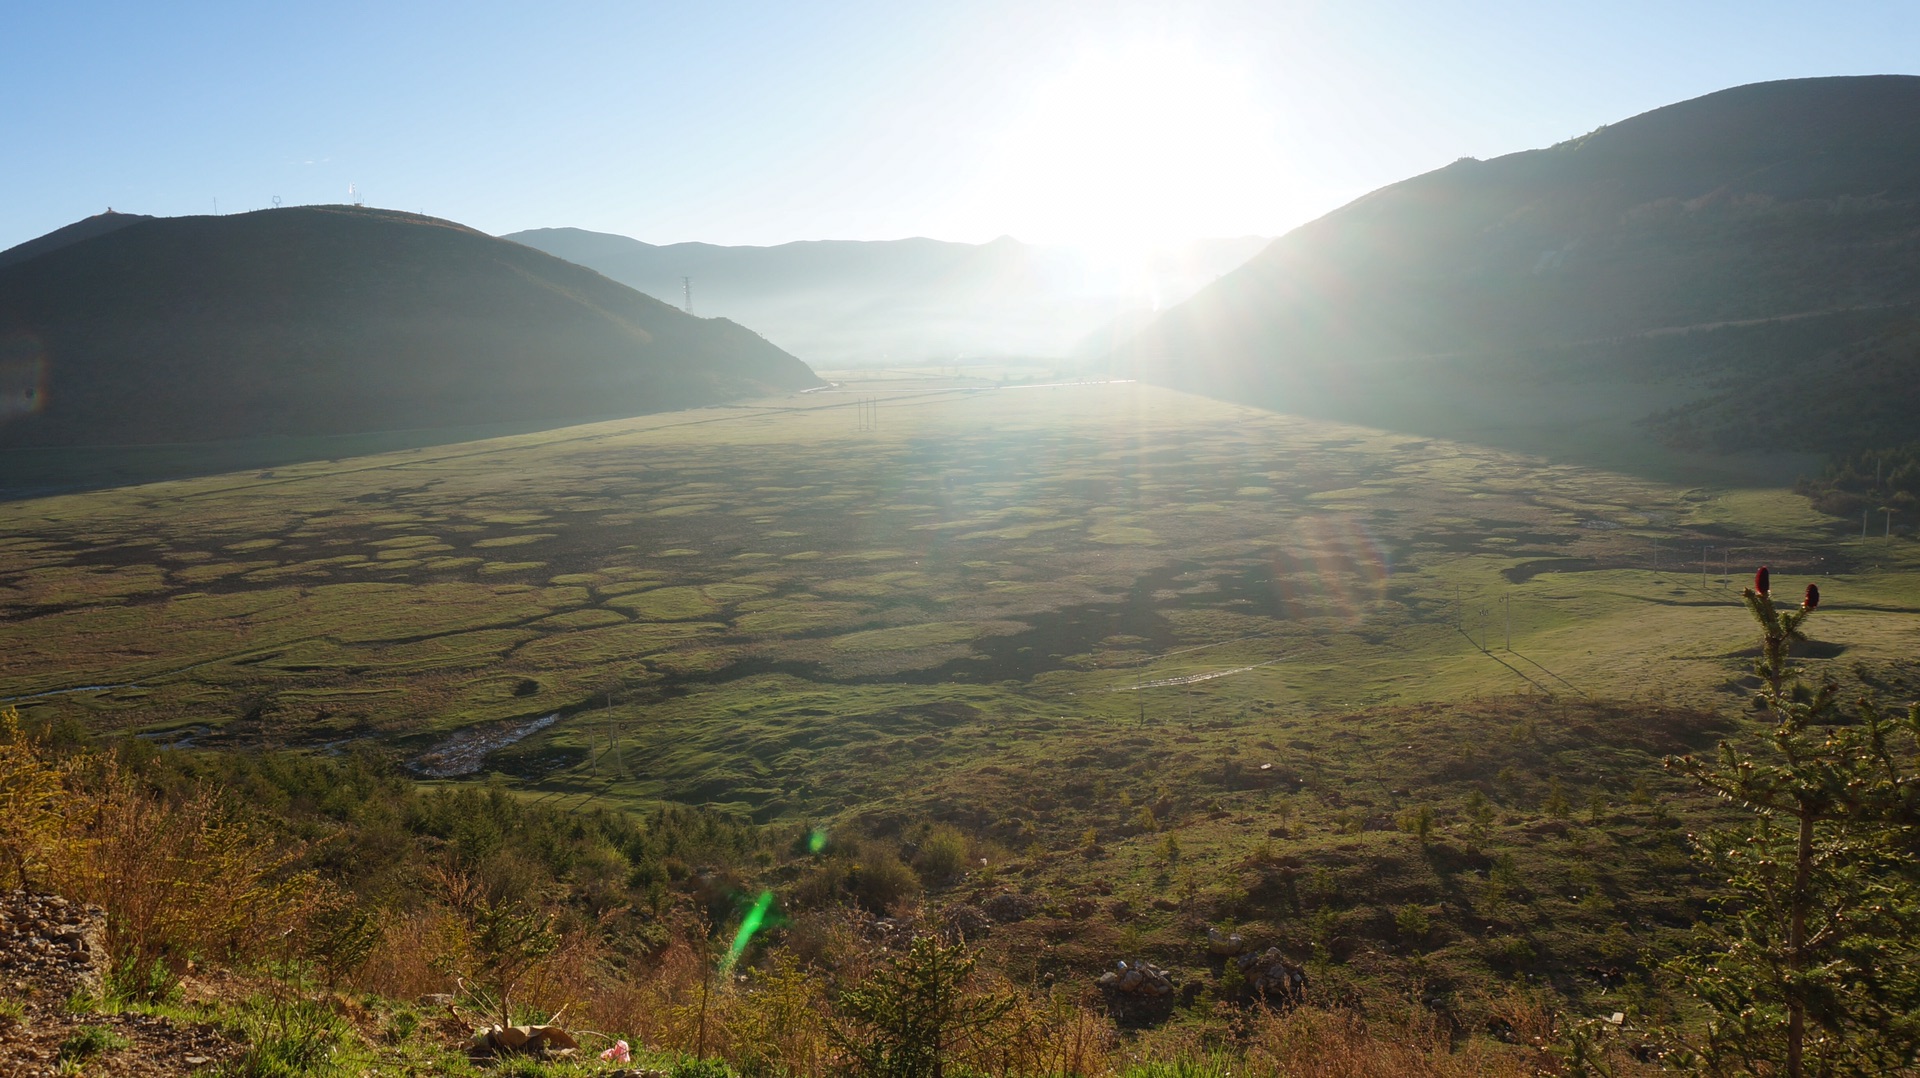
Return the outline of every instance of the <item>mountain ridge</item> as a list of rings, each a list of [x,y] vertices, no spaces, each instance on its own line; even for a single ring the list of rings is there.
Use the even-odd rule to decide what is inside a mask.
[[[297,207],[226,216],[140,219],[92,235],[42,237],[39,249],[0,269],[0,375],[10,403],[0,430],[0,446],[203,441],[271,435],[329,435],[378,430],[539,421],[554,425],[796,390],[821,384],[803,364],[745,328],[724,319],[695,319],[587,269],[455,223],[401,212],[350,207]]]
[[[951,362],[957,358],[1066,357],[1082,354],[1116,334],[1113,326],[1135,322],[1156,303],[1183,296],[1248,258],[1270,241],[1262,236],[1198,241],[1138,264],[1119,264],[1059,248],[1036,247],[1005,236],[980,245],[916,237],[882,241],[806,240],[768,246],[729,246],[701,243],[655,245],[625,236],[573,228],[548,228],[511,233],[502,237],[587,266],[670,303],[684,300],[683,277],[691,277],[694,311],[718,310],[754,326],[785,347],[813,362],[848,364]]]
[[[1907,339],[1920,280],[1920,76],[1865,76],[1753,84],[1662,107],[1553,146],[1482,161],[1466,159],[1377,190],[1281,238],[1261,254],[1165,314],[1113,354],[1118,366],[1155,381],[1218,396],[1454,435],[1474,433],[1441,413],[1460,399],[1462,380],[1478,380],[1487,398],[1513,397],[1487,364],[1517,364],[1543,379],[1554,366],[1577,385],[1629,376],[1665,409],[1624,402],[1617,420],[1677,445],[1740,451],[1768,448],[1826,451],[1858,433],[1829,428],[1764,438],[1745,421],[1732,383],[1757,377],[1773,397],[1793,392],[1806,372]],[[1836,337],[1777,332],[1779,319],[1811,313],[1879,315],[1834,320]],[[1648,335],[1690,328],[1690,349],[1645,347]],[[1559,418],[1539,412],[1541,446]],[[1874,437],[1900,437],[1904,428],[1890,421]],[[1546,392],[1513,404],[1552,405]],[[1410,399],[1430,391],[1431,407]]]

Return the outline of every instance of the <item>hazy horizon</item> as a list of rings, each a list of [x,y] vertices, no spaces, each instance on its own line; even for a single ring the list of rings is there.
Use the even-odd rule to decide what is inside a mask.
[[[994,5],[902,11],[864,1],[795,7],[748,4],[698,10],[589,2],[535,12],[502,5],[331,8],[329,17],[219,3],[184,13],[117,2],[16,12],[0,86],[14,102],[0,130],[33,164],[10,174],[0,219],[0,248],[108,209],[169,217],[352,200],[452,219],[497,235],[539,227],[576,227],[659,243],[774,246],[798,240],[931,238],[979,244],[1007,234],[1030,244],[1125,249],[1205,237],[1276,236],[1379,187],[1467,156],[1489,157],[1550,144],[1675,101],[1748,82],[1908,69],[1920,38],[1920,11],[1887,2],[1828,5],[1816,20],[1789,4],[1581,5],[1268,5],[1220,0],[1168,9],[1142,4]]]

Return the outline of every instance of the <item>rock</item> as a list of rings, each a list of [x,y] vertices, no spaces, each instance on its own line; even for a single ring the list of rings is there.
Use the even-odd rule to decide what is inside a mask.
[[[1109,1014],[1119,1025],[1133,1027],[1149,1025],[1163,1020],[1172,1013],[1176,988],[1171,973],[1143,961],[1119,961],[1115,969],[1104,974],[1096,981]]]
[[[1210,927],[1207,934],[1209,954],[1232,957],[1239,955],[1246,950],[1246,942],[1242,936],[1223,932],[1219,929]]]
[[[962,940],[976,940],[984,937],[991,932],[991,922],[985,912],[979,907],[963,904],[948,908],[943,915],[943,929],[949,937]]]
[[[1271,948],[1258,954],[1244,954],[1234,960],[1244,979],[1250,993],[1265,1000],[1294,1002],[1303,998],[1307,985],[1307,977],[1303,968],[1287,960],[1278,948]]]
[[[1008,892],[995,895],[981,903],[980,910],[995,923],[1013,923],[1024,920],[1034,915],[1043,903],[1038,896]]]
[[[490,1054],[527,1054],[549,1056],[569,1055],[578,1049],[578,1043],[568,1032],[558,1026],[546,1025],[529,1025],[525,1026],[493,1026],[476,1032],[473,1041],[475,1051]]]

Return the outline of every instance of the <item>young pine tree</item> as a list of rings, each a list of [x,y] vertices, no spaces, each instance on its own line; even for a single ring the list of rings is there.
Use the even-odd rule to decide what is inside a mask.
[[[971,984],[976,958],[960,943],[945,945],[932,937],[916,937],[905,953],[895,956],[861,984],[842,993],[837,1008],[849,1021],[832,1027],[829,1034],[846,1059],[848,1072],[861,1078],[942,1078],[947,1062],[966,1048],[978,1048],[977,1040],[1012,1008],[1014,999],[1003,994],[978,992]]]
[[[1743,598],[1762,635],[1755,671],[1764,684],[1756,702],[1773,720],[1765,748],[1757,752],[1723,741],[1716,759],[1678,758],[1668,766],[1745,809],[1751,821],[1694,838],[1700,854],[1728,883],[1718,917],[1702,928],[1701,947],[1672,966],[1706,1010],[1707,1029],[1669,1054],[1669,1061],[1705,1074],[1859,1075],[1904,1073],[1920,1059],[1920,809],[1920,704],[1897,717],[1884,714],[1868,699],[1842,707],[1831,682],[1810,689],[1789,665],[1789,650],[1820,601],[1811,585],[1798,609],[1776,606],[1764,567]]]

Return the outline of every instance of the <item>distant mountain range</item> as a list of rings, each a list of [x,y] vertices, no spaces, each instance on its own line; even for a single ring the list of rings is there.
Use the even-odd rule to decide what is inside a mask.
[[[822,384],[804,364],[733,321],[696,318],[575,264],[453,223],[407,213],[351,207],[304,207],[227,216],[160,219],[113,214],[88,219],[0,254],[0,447],[183,442],[511,423],[556,425],[791,391]]]
[[[810,363],[823,366],[939,363],[964,358],[1047,357],[1101,354],[1145,324],[1159,308],[1184,298],[1253,256],[1270,241],[1260,237],[1195,241],[1140,259],[1105,258],[1064,248],[1033,246],[1008,238],[977,245],[918,238],[889,241],[810,241],[761,248],[690,243],[656,246],[626,237],[566,227],[517,232],[503,237],[576,262],[668,302],[684,303],[688,277],[694,313],[722,315],[752,327]]]
[[[1619,461],[1653,438],[1682,449],[1822,451],[1920,438],[1920,76],[1806,79],[1744,86],[1655,110],[1552,147],[1481,161],[1468,159],[1377,191],[1281,238],[1255,258],[1160,317],[1113,356],[1118,368],[1167,384],[1236,400],[1431,433],[1467,435],[1543,450],[1579,445]]]

